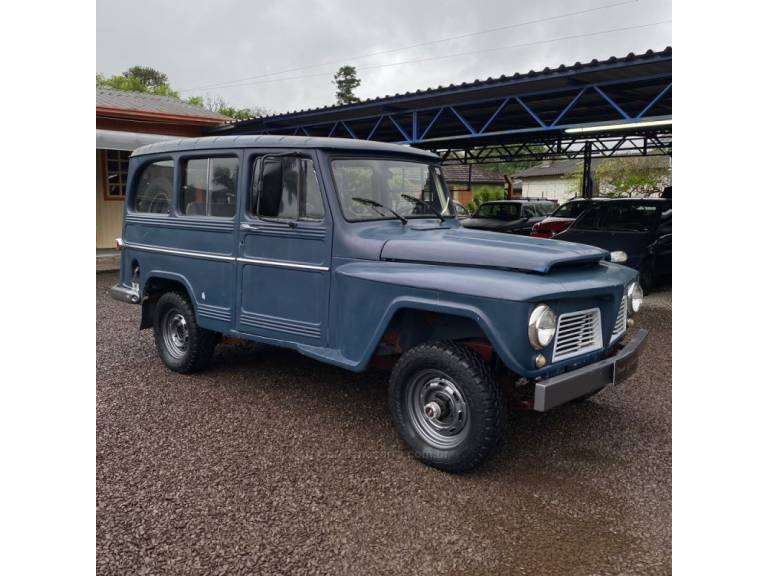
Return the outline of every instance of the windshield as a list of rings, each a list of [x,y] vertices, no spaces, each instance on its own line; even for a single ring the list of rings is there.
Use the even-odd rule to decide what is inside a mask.
[[[417,162],[364,158],[342,159],[332,161],[332,170],[340,202],[345,218],[350,221],[358,221],[396,218],[392,211],[406,218],[424,217],[433,218],[438,214],[449,217],[454,215],[440,169],[436,166]],[[414,201],[414,198],[423,202]]]
[[[486,203],[479,207],[474,217],[479,218],[488,218],[506,220],[515,220],[520,218],[520,204],[514,203],[497,203]]]

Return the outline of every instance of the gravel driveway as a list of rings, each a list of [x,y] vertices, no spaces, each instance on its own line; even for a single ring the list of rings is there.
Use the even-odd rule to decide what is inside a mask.
[[[290,351],[252,346],[219,346],[215,366],[206,373],[187,377],[168,371],[156,356],[151,331],[138,331],[139,308],[110,300],[108,290],[118,277],[110,273],[97,275],[97,574],[106,574],[526,574],[667,574],[671,572],[671,290],[648,297],[638,324],[651,329],[650,341],[636,376],[620,389],[609,388],[585,404],[565,407],[548,414],[514,413],[504,451],[478,470],[453,476],[424,466],[404,452],[388,419],[385,372],[355,374],[315,362]]]

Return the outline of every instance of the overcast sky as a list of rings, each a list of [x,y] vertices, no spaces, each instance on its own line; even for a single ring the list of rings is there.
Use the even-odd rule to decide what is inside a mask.
[[[97,0],[97,71],[107,75],[118,74],[133,65],[151,66],[167,74],[172,87],[184,97],[195,95],[220,96],[235,107],[262,107],[277,113],[335,103],[333,73],[342,63],[357,66],[362,83],[356,94],[367,98],[550,67],[665,48],[672,45],[672,26],[668,22],[634,29],[627,28],[671,20],[672,0],[525,0],[388,0],[380,1],[358,0],[195,0],[173,1],[151,0]],[[243,80],[239,85],[210,85]],[[432,43],[402,50],[398,49],[428,42]]]

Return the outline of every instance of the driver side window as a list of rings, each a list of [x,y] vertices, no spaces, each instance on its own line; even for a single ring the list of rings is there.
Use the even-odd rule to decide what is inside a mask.
[[[286,220],[323,221],[325,213],[319,183],[312,160],[306,158],[290,157],[267,157],[255,161],[251,203],[251,213],[259,217]]]

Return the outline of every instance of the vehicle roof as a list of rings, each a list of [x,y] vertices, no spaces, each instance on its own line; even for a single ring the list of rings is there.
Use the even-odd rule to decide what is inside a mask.
[[[506,204],[527,203],[531,203],[544,202],[553,203],[553,200],[543,198],[539,199],[528,198],[526,199],[496,200],[486,201],[480,205],[493,204]]]
[[[233,136],[216,136],[193,138],[184,138],[159,142],[139,147],[133,152],[132,156],[171,152],[208,149],[255,148],[288,148],[350,150],[377,153],[393,153],[413,155],[430,160],[440,160],[437,155],[427,151],[402,145],[355,139],[293,136],[253,135],[237,135]]]
[[[598,197],[594,198],[574,198],[569,200],[564,203],[577,202],[647,202],[656,203],[671,202],[671,198],[619,198]]]

